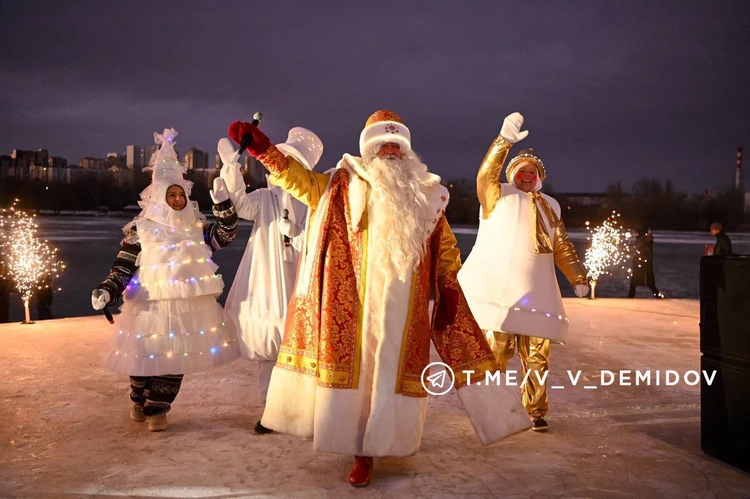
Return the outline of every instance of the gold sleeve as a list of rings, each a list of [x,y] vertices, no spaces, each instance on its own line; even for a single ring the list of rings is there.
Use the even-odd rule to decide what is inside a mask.
[[[329,181],[329,175],[307,169],[291,156],[286,157],[272,144],[268,151],[259,157],[259,161],[270,171],[269,182],[274,185],[279,186],[291,195],[312,209],[316,209],[319,201],[325,191]]]
[[[580,262],[573,244],[570,239],[564,224],[560,219],[555,231],[554,254],[555,262],[573,287],[580,284],[587,285],[588,281],[585,270]]]
[[[483,213],[483,218],[488,219],[501,195],[501,180],[500,175],[509,151],[512,145],[498,136],[493,142],[488,151],[481,165],[477,175],[477,194]]]
[[[460,251],[457,245],[457,240],[443,214],[443,228],[441,232],[440,253],[437,269],[437,275],[441,276],[451,272],[457,272],[462,266],[461,262]]]

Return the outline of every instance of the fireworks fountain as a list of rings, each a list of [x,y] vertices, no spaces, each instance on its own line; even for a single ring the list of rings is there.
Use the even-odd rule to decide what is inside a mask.
[[[595,293],[597,281],[601,276],[611,274],[610,269],[619,265],[623,270],[630,259],[630,242],[631,234],[622,227],[619,213],[613,211],[611,215],[598,227],[591,229],[589,222],[585,223],[591,234],[587,239],[591,242],[591,246],[586,250],[584,264],[588,274],[591,285],[591,298],[595,300]]]
[[[49,244],[46,240],[42,241],[37,236],[38,226],[33,217],[17,207],[17,199],[9,209],[0,209],[0,253],[7,269],[7,278],[13,281],[16,289],[19,293],[23,302],[25,311],[25,319],[23,324],[34,324],[30,319],[29,303],[35,290],[51,287],[52,279],[58,278],[60,273],[65,267],[64,263],[57,258],[57,249]]]

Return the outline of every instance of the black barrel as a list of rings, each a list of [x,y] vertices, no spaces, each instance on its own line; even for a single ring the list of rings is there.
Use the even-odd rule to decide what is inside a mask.
[[[717,371],[709,386],[705,376],[701,377],[701,447],[704,452],[718,459],[750,473],[750,258],[745,256],[721,257],[705,256],[701,258],[700,275],[700,331],[701,369],[710,374]]]

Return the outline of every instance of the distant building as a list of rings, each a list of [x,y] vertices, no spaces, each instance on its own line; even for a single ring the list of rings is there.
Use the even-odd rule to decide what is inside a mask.
[[[66,159],[61,157],[51,157],[46,149],[39,149],[35,151],[15,150],[10,156],[6,155],[0,156],[0,178],[13,177],[29,180],[40,180],[46,182],[69,182],[76,168],[69,167]]]
[[[187,170],[194,170],[215,169],[215,165],[209,165],[209,154],[194,147],[191,147],[184,156],[184,164]]]
[[[0,156],[0,178],[12,177],[25,178],[29,178],[29,163],[23,159],[19,159],[9,155]]]
[[[201,185],[209,189],[213,189],[213,180],[219,176],[219,170],[212,167],[210,168],[190,169],[186,174],[187,178],[194,182],[195,185]]]
[[[151,157],[158,147],[157,145],[146,146],[146,147],[134,145],[126,145],[125,162],[126,168],[127,168],[135,173],[141,173],[144,168],[148,166]]]
[[[14,149],[11,155],[11,158],[16,160],[18,166],[42,165],[47,166],[49,162],[49,154],[47,149],[39,149],[35,151],[19,150]]]
[[[67,159],[60,157],[49,156],[48,162],[47,166],[53,168],[66,168],[68,167],[68,163]]]
[[[102,171],[107,169],[107,160],[103,158],[86,157],[81,160],[80,164],[81,168],[88,170]]]
[[[133,185],[134,177],[133,171],[122,165],[113,164],[106,169],[108,173],[114,179],[118,186],[128,188]]]

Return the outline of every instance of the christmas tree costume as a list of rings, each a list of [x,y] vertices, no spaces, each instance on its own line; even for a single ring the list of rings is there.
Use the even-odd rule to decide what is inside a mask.
[[[103,302],[113,306],[122,295],[124,303],[113,327],[114,334],[113,347],[105,363],[114,372],[131,376],[131,398],[135,404],[133,420],[166,414],[178,392],[183,375],[223,365],[239,357],[240,349],[233,330],[224,320],[223,310],[216,300],[223,290],[222,277],[215,274],[217,266],[210,258],[214,251],[229,244],[236,236],[237,216],[222,182],[215,182],[212,196],[217,203],[212,207],[217,223],[207,224],[196,203],[187,201],[192,183],[183,179],[184,167],[179,163],[174,147],[175,130],[169,129],[162,135],[155,133],[155,141],[162,146],[153,156],[149,168],[153,170],[153,181],[141,194],[141,213],[124,227],[125,239],[108,277],[94,292],[92,299],[95,308],[101,308]],[[176,186],[184,192],[184,207],[178,210],[167,204],[167,193]]]

